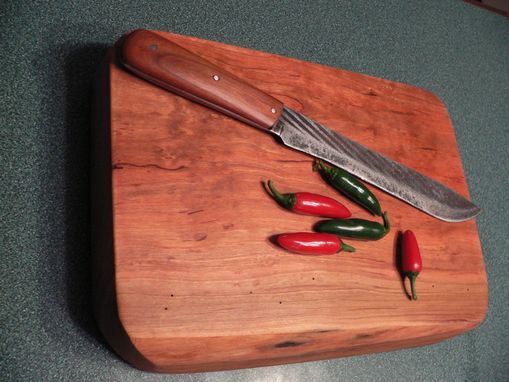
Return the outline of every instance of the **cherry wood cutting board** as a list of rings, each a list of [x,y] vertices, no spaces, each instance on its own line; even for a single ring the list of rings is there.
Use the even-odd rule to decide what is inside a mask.
[[[139,79],[117,65],[113,48],[97,76],[94,116],[93,211],[94,291],[96,316],[104,336],[121,357],[142,369],[164,372],[189,372],[241,368],[330,358],[430,344],[475,328],[484,318],[487,307],[487,280],[475,221],[448,223],[439,221],[370,186],[391,218],[392,232],[379,242],[346,241],[357,248],[357,252],[318,257],[288,254],[271,243],[270,236],[284,232],[309,231],[318,218],[293,214],[279,207],[265,192],[262,182],[271,178],[282,191],[310,191],[334,197],[346,204],[358,218],[374,218],[327,186],[312,169],[312,157],[284,147],[268,134],[179,97]],[[452,125],[444,104],[432,93],[415,87],[321,65],[209,41],[167,33],[156,32],[223,67],[294,108],[361,143],[442,182],[469,197]],[[419,240],[424,268],[417,280],[418,301],[408,300],[408,280],[403,281],[396,267],[397,231],[411,228]]]

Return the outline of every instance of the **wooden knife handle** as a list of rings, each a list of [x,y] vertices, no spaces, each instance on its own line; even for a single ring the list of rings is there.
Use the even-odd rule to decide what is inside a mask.
[[[270,129],[279,118],[283,107],[282,103],[272,97],[206,60],[155,33],[145,30],[136,30],[127,35],[121,45],[120,60],[123,65],[137,75],[153,83],[182,96],[256,127],[263,129]]]

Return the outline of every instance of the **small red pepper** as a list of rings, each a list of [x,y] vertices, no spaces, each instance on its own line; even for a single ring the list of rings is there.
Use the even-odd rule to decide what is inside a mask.
[[[422,262],[419,249],[416,238],[413,232],[408,230],[403,233],[402,240],[402,259],[401,263],[402,267],[402,270],[409,279],[411,285],[412,299],[415,300],[417,299],[415,288],[415,280],[418,275],[422,270]]]
[[[331,255],[342,251],[351,252],[355,252],[355,248],[343,243],[337,235],[324,233],[298,232],[296,233],[291,233],[281,234],[277,236],[277,243],[283,248],[289,251],[301,254],[316,255]]]
[[[342,219],[350,217],[352,213],[343,204],[331,198],[317,194],[305,192],[289,193],[282,194],[276,189],[271,180],[268,180],[268,186],[274,199],[282,206],[287,209],[300,214],[310,215],[324,217]]]

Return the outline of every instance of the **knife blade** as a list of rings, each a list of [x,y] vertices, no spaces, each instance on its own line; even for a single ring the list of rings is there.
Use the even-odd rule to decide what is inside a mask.
[[[354,174],[358,177],[403,200],[434,217],[451,222],[458,222],[467,220],[480,212],[479,208],[454,191],[438,182],[369,149],[335,132],[297,112],[284,106],[281,117],[271,131],[279,136],[285,145],[325,160]]]
[[[438,219],[451,222],[459,222],[474,218],[481,210],[461,195],[446,186],[407,167],[359,144],[290,108],[271,96],[158,34],[147,30],[136,30],[123,37],[119,44],[119,60],[121,64],[136,75],[170,91],[255,127],[277,135],[285,145],[331,163],[345,170]]]

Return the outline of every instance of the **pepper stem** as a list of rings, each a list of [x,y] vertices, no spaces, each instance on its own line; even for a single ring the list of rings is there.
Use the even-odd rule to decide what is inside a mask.
[[[327,175],[332,176],[333,169],[325,164],[322,160],[318,160],[316,166],[317,168],[318,166],[318,170],[320,170],[326,173]]]
[[[271,180],[268,180],[268,186],[274,199],[282,206],[287,209],[291,210],[294,207],[296,200],[295,194],[282,194],[276,189]]]
[[[341,242],[341,246],[339,251],[338,252],[344,251],[347,252],[355,252],[356,250],[355,248],[347,244],[342,241]]]
[[[320,170],[319,165],[320,160],[319,160],[315,158],[313,162],[312,171],[315,172]]]
[[[386,210],[383,214],[384,230],[384,237],[388,232],[389,234],[390,228],[390,223],[389,216],[387,211]]]
[[[415,287],[415,280],[419,273],[417,272],[408,272],[407,275],[410,281],[412,298],[413,300],[417,300],[417,297]]]

